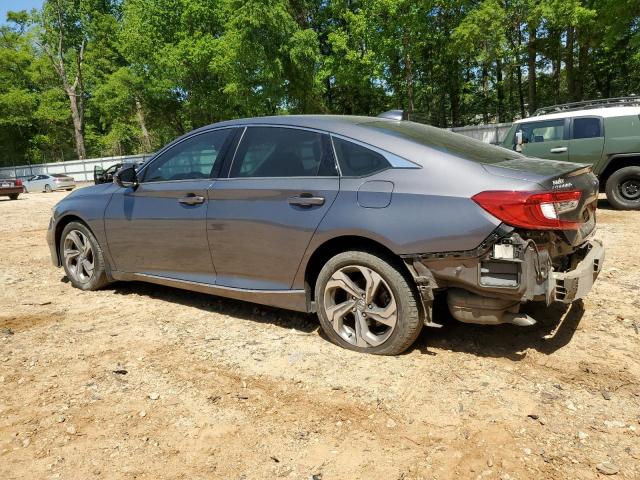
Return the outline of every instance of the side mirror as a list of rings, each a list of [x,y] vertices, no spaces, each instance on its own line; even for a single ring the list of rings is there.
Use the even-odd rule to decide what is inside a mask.
[[[138,181],[136,171],[133,166],[128,166],[130,167],[125,167],[116,172],[113,176],[113,182],[119,186],[123,188],[136,187],[138,186]]]
[[[515,137],[515,150],[518,152],[522,152],[524,143],[524,139],[522,130],[516,132]]]

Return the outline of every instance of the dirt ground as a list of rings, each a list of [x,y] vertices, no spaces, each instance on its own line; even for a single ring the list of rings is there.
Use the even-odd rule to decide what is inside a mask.
[[[570,308],[528,309],[540,322],[533,328],[468,326],[449,319],[441,330],[425,329],[414,348],[398,358],[357,354],[336,347],[323,338],[314,317],[220,298],[143,284],[117,284],[98,292],[81,292],[71,287],[62,270],[52,267],[44,236],[51,208],[65,193],[22,195],[19,201],[0,200],[0,479],[179,478],[269,479],[273,478],[318,479],[591,479],[613,474],[613,478],[640,479],[640,212],[615,212],[601,200],[598,236],[606,241],[607,257],[602,275],[585,301]]]

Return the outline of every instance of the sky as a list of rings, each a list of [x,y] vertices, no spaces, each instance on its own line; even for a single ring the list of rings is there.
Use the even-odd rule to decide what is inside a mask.
[[[43,0],[0,0],[0,23],[6,23],[6,15],[8,11],[30,10],[34,8],[39,8],[42,6]]]

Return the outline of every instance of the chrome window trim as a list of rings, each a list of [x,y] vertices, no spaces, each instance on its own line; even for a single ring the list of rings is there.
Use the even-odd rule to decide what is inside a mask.
[[[392,153],[366,143],[343,135],[331,133],[332,141],[334,137],[346,141],[353,143],[373,151],[383,156],[388,161],[392,168],[403,169],[421,169],[423,166]],[[335,152],[335,144],[334,149],[336,159],[339,163],[337,156],[337,152]]]

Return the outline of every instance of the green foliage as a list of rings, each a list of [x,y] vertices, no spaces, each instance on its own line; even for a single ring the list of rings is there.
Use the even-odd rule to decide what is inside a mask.
[[[441,126],[512,120],[528,110],[529,105],[640,93],[640,3],[636,0],[96,0],[46,0],[41,11],[9,13],[7,25],[0,26],[0,165],[71,159],[77,154],[77,134],[83,135],[87,156],[149,152],[192,128],[230,118],[288,113],[337,113],[373,115],[390,108],[405,108],[414,118]],[[72,97],[77,100],[80,113],[72,115]],[[63,65],[66,82],[58,69]]]

